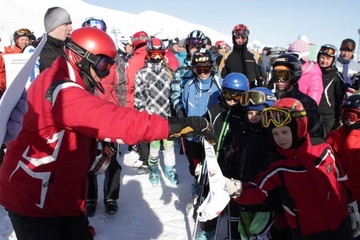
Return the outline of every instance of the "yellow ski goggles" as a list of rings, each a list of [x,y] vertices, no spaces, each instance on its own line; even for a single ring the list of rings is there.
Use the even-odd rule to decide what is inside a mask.
[[[261,113],[261,117],[262,125],[267,128],[271,125],[272,122],[276,127],[278,127],[283,126],[289,124],[293,118],[301,117],[305,117],[306,116],[306,112],[305,110],[293,112],[290,112],[290,110],[286,108],[265,108]]]

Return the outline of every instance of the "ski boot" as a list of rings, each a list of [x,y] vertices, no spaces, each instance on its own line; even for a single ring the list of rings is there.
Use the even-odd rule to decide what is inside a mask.
[[[213,230],[209,232],[202,230],[196,237],[195,239],[198,240],[208,240],[214,237],[215,235],[215,230]]]
[[[97,201],[96,199],[87,199],[86,204],[87,211],[87,215],[90,217],[94,216],[96,211]]]
[[[196,199],[199,195],[199,184],[197,180],[194,180],[194,181],[191,186],[191,194],[193,199]]]
[[[146,174],[150,173],[150,169],[148,165],[142,165],[137,169],[136,174],[140,175],[145,174]]]
[[[118,207],[117,202],[115,199],[108,199],[107,201],[106,199],[105,206],[105,212],[108,214],[114,214],[118,211]]]
[[[154,187],[158,185],[159,181],[159,172],[158,165],[152,165],[154,166],[149,166],[150,170],[150,175],[149,179],[151,183]]]
[[[178,177],[175,170],[174,166],[168,166],[164,165],[164,172],[166,177],[172,184],[177,185],[178,183]]]

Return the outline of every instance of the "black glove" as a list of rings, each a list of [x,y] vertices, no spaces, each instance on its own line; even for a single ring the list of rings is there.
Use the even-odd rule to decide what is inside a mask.
[[[193,137],[204,136],[210,144],[216,144],[217,140],[217,136],[213,133],[212,128],[208,121],[205,118],[197,116],[190,117],[168,117],[169,127],[169,139],[172,139],[182,137],[189,138]]]

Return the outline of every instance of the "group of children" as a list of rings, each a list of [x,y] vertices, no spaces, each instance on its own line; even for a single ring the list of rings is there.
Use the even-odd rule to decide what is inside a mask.
[[[268,89],[254,88],[242,94],[239,102],[246,110],[244,126],[234,133],[227,166],[225,170],[226,184],[229,194],[240,207],[236,209],[239,220],[238,230],[242,239],[352,239],[360,234],[360,221],[357,205],[359,191],[357,175],[358,164],[356,159],[358,150],[357,144],[360,120],[360,95],[355,94],[347,98],[343,104],[341,113],[343,124],[340,128],[332,131],[327,135],[326,140],[319,135],[312,136],[309,132],[309,120],[316,112],[307,110],[302,98],[297,94],[291,93],[296,87],[297,82],[301,75],[301,67],[298,72],[289,69],[289,61],[296,63],[287,53],[279,56],[275,61],[272,74],[276,85],[282,87],[285,83],[285,96],[275,101],[275,96]],[[281,217],[285,217],[289,232],[279,232],[273,224],[278,222]],[[236,236],[231,239],[241,239]]]
[[[301,76],[301,64],[297,58],[289,54],[284,54],[277,57],[273,65],[272,77],[277,89],[281,91],[281,96],[277,96],[266,87],[257,87],[250,89],[248,79],[241,73],[229,73],[220,84],[211,53],[205,48],[199,48],[192,54],[191,63],[192,79],[184,84],[181,97],[182,110],[186,116],[206,116],[219,139],[215,147],[218,160],[226,179],[226,186],[232,199],[229,204],[229,217],[232,221],[229,225],[229,239],[352,239],[360,234],[360,219],[357,207],[360,192],[357,187],[360,183],[357,172],[357,154],[360,123],[360,94],[355,94],[347,98],[342,107],[342,126],[330,132],[326,137],[316,103],[309,97],[298,90],[297,82]],[[171,115],[170,97],[173,72],[163,63],[164,47],[160,39],[152,38],[147,45],[148,60],[144,68],[137,73],[135,84],[135,107],[140,110],[145,110],[166,116]],[[190,173],[197,179],[195,171],[196,165],[203,160],[202,146],[196,137],[183,140],[189,164]],[[165,152],[165,175],[172,183],[177,184],[173,141],[164,140]],[[150,144],[150,181],[154,186],[158,185],[159,179],[158,167],[160,143],[157,141]],[[201,224],[201,232],[196,239],[209,239],[215,235],[216,219]],[[278,231],[280,219],[285,219],[287,231]]]

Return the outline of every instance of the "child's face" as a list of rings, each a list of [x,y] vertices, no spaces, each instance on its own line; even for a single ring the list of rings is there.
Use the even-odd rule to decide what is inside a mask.
[[[228,106],[232,107],[239,104],[239,102],[237,101],[225,99],[226,103]]]
[[[277,89],[279,89],[281,91],[285,91],[290,83],[288,82],[276,81],[275,84],[276,82]]]
[[[344,125],[349,126],[353,125],[354,124],[358,121],[359,121],[360,117],[360,111],[355,109],[345,109],[344,111],[343,109],[342,117]]]
[[[194,67],[193,69],[196,74],[197,75],[199,79],[203,80],[207,80],[211,75],[211,73],[212,67],[210,66],[202,66],[198,67]]]
[[[290,127],[286,126],[282,126],[280,127],[276,127],[272,129],[272,134],[274,138],[276,144],[283,149],[288,149],[292,146],[292,142],[293,138],[292,137],[292,133]]]
[[[247,110],[247,115],[249,122],[255,124],[260,122],[261,118],[261,112],[253,110],[249,110],[248,112]]]

